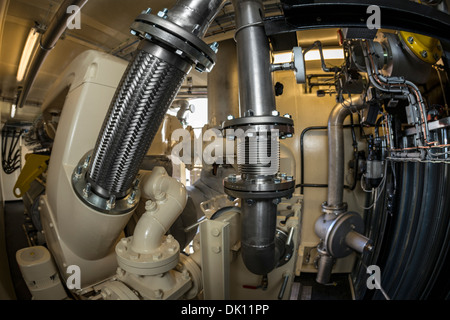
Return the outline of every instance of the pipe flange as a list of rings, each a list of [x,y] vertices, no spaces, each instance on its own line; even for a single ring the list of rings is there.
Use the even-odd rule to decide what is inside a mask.
[[[292,119],[288,117],[276,116],[248,116],[227,120],[223,123],[223,128],[245,126],[263,124],[286,125],[293,126],[294,123]]]
[[[277,176],[267,180],[249,179],[242,179],[240,175],[234,175],[227,177],[223,180],[224,188],[226,191],[234,193],[238,192],[239,193],[248,194],[263,193],[267,195],[273,193],[275,198],[279,196],[280,193],[288,192],[294,188],[295,188],[295,180],[291,179],[293,177],[285,177],[287,178],[277,177]],[[245,198],[249,198],[249,196],[245,196]]]
[[[364,223],[361,217],[358,213],[353,212],[349,212],[338,217],[331,224],[325,237],[324,242],[326,244],[327,252],[331,255],[336,258],[340,258],[345,257],[352,253],[353,249],[348,246],[345,241],[347,234],[351,231],[355,231],[359,233],[364,233]]]
[[[136,35],[144,39],[151,40],[153,39],[171,48],[173,48],[175,53],[179,55],[184,55],[196,65],[196,69],[201,72],[207,71],[207,72],[211,71],[215,63],[216,57],[214,50],[203,41],[201,39],[172,22],[154,15],[144,13],[138,16],[130,28]]]
[[[347,212],[348,208],[348,207],[347,203],[343,203],[338,205],[328,205],[327,202],[323,202],[321,206],[322,210],[321,211],[326,214],[330,214],[338,216],[339,215]]]
[[[230,196],[235,198],[246,199],[276,199],[287,198],[291,197],[295,190],[295,188],[293,188],[282,190],[276,191],[258,192],[238,191],[230,189],[224,188],[225,193]]]
[[[140,196],[140,189],[136,187],[131,190],[127,195],[121,198],[117,199],[113,197],[109,199],[103,196],[96,194],[90,183],[86,178],[92,151],[87,153],[81,159],[74,170],[71,177],[73,189],[78,197],[83,203],[99,212],[111,215],[117,215],[129,213],[130,211],[134,210],[139,202]]]
[[[191,278],[192,282],[192,287],[186,292],[184,296],[187,300],[194,299],[203,288],[202,277],[202,273],[199,267],[191,257],[181,254],[180,257],[180,263],[177,267],[178,271],[182,272],[184,270],[178,270],[178,266],[183,265],[185,270],[187,270]]]
[[[227,138],[242,138],[239,133],[233,132],[227,132],[228,129],[242,129],[245,136],[250,136],[253,134],[258,134],[262,132],[269,133],[273,130],[278,130],[278,134],[280,139],[290,138],[293,137],[294,131],[294,124],[292,119],[287,117],[273,116],[251,116],[247,117],[243,117],[229,120],[223,122],[222,128],[225,132]]]
[[[168,235],[157,249],[149,253],[136,253],[131,247],[133,236],[121,239],[116,246],[115,251],[117,256],[117,260],[120,267],[128,272],[140,275],[154,275],[166,272],[176,267],[179,261],[180,245],[171,235]]]

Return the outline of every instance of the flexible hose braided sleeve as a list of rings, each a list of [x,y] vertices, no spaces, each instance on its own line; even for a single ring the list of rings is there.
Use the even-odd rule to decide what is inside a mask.
[[[138,50],[137,54],[126,70],[110,106],[92,156],[87,178],[92,185],[93,190],[100,195],[106,197],[113,195],[118,198],[126,195],[127,191],[131,186],[138,172],[140,165],[158,130],[166,112],[178,92],[185,77],[186,73],[161,59],[143,50]]]

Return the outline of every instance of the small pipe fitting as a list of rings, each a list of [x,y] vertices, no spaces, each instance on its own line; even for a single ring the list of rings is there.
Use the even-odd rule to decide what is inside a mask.
[[[174,178],[170,177],[163,167],[155,167],[150,174],[145,174],[142,179],[141,186],[143,197],[152,199],[146,203],[146,212],[142,215],[135,228],[131,245],[134,252],[147,254],[154,251],[160,247],[164,235],[184,209],[187,202],[187,195],[185,186]]]

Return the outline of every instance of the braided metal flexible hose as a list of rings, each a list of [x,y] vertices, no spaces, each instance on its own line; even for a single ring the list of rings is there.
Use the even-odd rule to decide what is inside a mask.
[[[107,198],[113,195],[119,198],[125,196],[137,174],[140,165],[160,125],[167,110],[178,92],[186,73],[161,59],[143,50],[139,50],[134,59],[129,65],[114,96],[100,134],[96,144],[88,173],[88,178],[94,190],[99,194]]]
[[[215,51],[201,40],[210,23],[223,5],[226,0],[179,0],[171,10],[164,9],[155,16],[151,14],[151,7],[143,11],[136,19],[131,28],[131,32],[142,39],[133,59],[128,66],[111,103],[90,160],[86,175],[87,187],[100,197],[109,199],[110,208],[115,200],[126,197],[130,190],[139,170],[140,165],[152,142],[169,107],[175,98],[186,75],[194,64],[199,71],[210,70],[215,63]]]

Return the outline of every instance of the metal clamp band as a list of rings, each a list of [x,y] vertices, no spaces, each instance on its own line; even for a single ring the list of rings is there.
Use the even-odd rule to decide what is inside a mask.
[[[341,214],[347,212],[348,208],[347,203],[343,203],[339,205],[330,206],[326,203],[328,202],[324,202],[321,207],[322,207],[322,212],[326,214],[340,215]]]
[[[86,179],[89,161],[92,151],[83,156],[75,168],[72,175],[72,185],[76,194],[80,200],[88,206],[100,212],[111,215],[118,215],[127,213],[135,209],[139,202],[140,194],[139,188],[135,187],[129,194],[122,198],[118,199],[109,199],[99,196],[91,189],[91,185]]]

